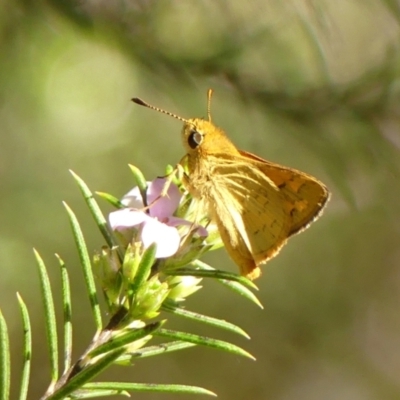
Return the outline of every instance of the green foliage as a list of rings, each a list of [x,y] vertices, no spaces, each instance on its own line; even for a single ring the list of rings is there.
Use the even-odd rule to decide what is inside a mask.
[[[99,374],[114,364],[129,366],[140,358],[186,349],[195,345],[209,347],[253,359],[249,353],[234,344],[202,335],[162,328],[168,319],[154,321],[160,314],[173,315],[248,337],[242,329],[229,322],[197,313],[183,308],[179,303],[200,289],[199,282],[203,277],[215,279],[228,286],[232,283],[238,292],[259,305],[259,300],[245,287],[257,288],[250,281],[235,274],[215,270],[193,258],[189,263],[190,267],[174,267],[172,262],[164,262],[164,270],[156,256],[157,244],[153,243],[146,249],[135,239],[125,247],[118,240],[108,225],[87,185],[73,172],[74,178],[81,190],[90,212],[105,240],[113,248],[103,247],[102,256],[96,256],[92,265],[80,224],[71,208],[65,204],[79,257],[91,309],[96,328],[91,342],[76,362],[72,362],[72,302],[68,273],[63,260],[57,255],[61,268],[64,333],[64,360],[60,377],[58,362],[59,345],[55,307],[50,279],[44,263],[38,252],[34,251],[39,270],[51,373],[50,384],[42,399],[51,400],[70,398],[86,398],[128,394],[133,391],[142,392],[146,391],[214,395],[211,391],[195,386],[177,385],[143,384],[123,382],[92,382]],[[18,297],[24,323],[24,367],[21,382],[21,400],[27,398],[29,380],[35,378],[30,373],[32,342],[28,310],[19,295]],[[4,318],[0,316],[0,351],[2,399],[9,399],[10,369],[10,359],[7,328]],[[108,304],[108,310],[101,311],[97,294],[93,269],[102,271],[97,276]],[[155,336],[169,341],[153,346],[146,346]],[[142,185],[140,191],[147,205],[146,187]],[[111,311],[108,322],[103,326],[102,316]],[[114,197],[103,193],[102,197],[108,200]],[[183,199],[185,210],[191,210]],[[77,336],[82,326],[74,329]],[[119,209],[122,204],[112,201]],[[211,249],[210,245],[204,244],[207,250]],[[135,176],[140,172],[133,169]],[[193,243],[198,244],[198,238]]]

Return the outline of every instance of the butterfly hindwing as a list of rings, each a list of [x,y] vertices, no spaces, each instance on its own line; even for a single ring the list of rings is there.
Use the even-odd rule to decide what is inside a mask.
[[[291,225],[289,235],[294,234],[308,227],[310,223],[318,217],[329,197],[329,193],[326,187],[319,181],[308,174],[267,161],[248,152],[240,151],[241,155],[247,158],[254,160],[258,168],[270,179],[271,179],[280,190],[284,198],[284,204],[286,211],[291,215]]]

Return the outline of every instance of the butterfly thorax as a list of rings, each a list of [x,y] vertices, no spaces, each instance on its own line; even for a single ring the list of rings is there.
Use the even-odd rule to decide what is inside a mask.
[[[219,155],[230,156],[235,157],[240,155],[239,151],[228,138],[223,130],[219,128],[209,121],[198,118],[190,119],[184,125],[182,132],[182,137],[184,146],[187,151],[187,154],[182,161],[185,164],[188,174],[185,180],[189,191],[196,197],[202,197],[207,195],[215,183],[214,181],[215,177],[214,171],[219,165]]]

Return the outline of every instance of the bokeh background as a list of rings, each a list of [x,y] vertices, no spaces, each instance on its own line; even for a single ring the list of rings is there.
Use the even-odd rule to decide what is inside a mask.
[[[314,175],[330,186],[333,196],[323,217],[304,233],[292,239],[279,256],[268,264],[258,282],[263,311],[214,283],[204,281],[204,289],[188,301],[189,308],[237,323],[251,335],[250,341],[175,319],[168,324],[172,328],[213,335],[244,347],[258,359],[254,362],[208,349],[197,348],[164,356],[140,360],[131,368],[116,367],[104,374],[101,379],[201,385],[218,393],[220,399],[289,400],[367,400],[400,398],[400,180],[400,52],[400,4],[393,0],[252,0],[245,2],[202,0],[170,1],[18,0],[2,2],[0,14],[0,305],[9,325],[12,349],[14,397],[20,376],[22,331],[15,293],[19,291],[29,306],[34,330],[33,375],[30,398],[39,398],[49,383],[49,376],[38,275],[31,247],[37,248],[48,265],[58,306],[60,302],[60,275],[54,252],[59,253],[68,265],[72,280],[76,358],[86,346],[94,329],[68,221],[61,200],[65,200],[79,216],[91,252],[104,244],[67,169],[74,169],[93,190],[107,191],[121,197],[133,184],[127,163],[138,165],[149,179],[163,173],[166,164],[174,164],[184,155],[180,139],[181,122],[130,103],[134,95],[184,117],[206,116],[206,88],[214,88],[212,112],[214,122],[226,130],[238,147]],[[222,249],[206,257],[206,261],[218,268],[236,270]],[[171,399],[177,396],[141,393],[140,399]]]

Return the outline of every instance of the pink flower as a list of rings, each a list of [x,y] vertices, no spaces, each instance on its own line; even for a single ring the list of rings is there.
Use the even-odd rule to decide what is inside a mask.
[[[165,196],[160,197],[162,191],[165,186],[166,178],[158,178],[148,184],[147,194],[148,212],[143,211],[143,202],[138,188],[136,187],[126,194],[123,198],[121,202],[127,207],[116,211],[109,214],[109,221],[112,229],[121,233],[125,236],[130,233],[133,235],[134,230],[138,231],[144,248],[148,248],[153,243],[157,243],[156,257],[159,258],[169,257],[175,254],[179,249],[181,237],[176,227],[182,225],[192,225],[192,222],[173,216],[173,214],[178,207],[182,196],[177,186],[171,183]],[[207,236],[207,232],[203,227],[199,227],[201,236]]]

